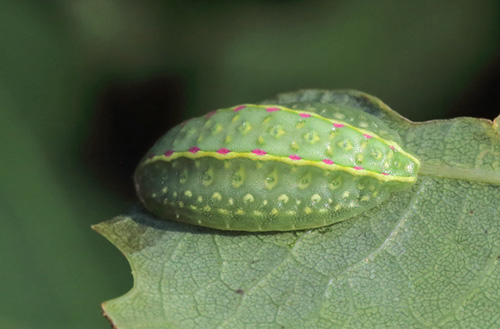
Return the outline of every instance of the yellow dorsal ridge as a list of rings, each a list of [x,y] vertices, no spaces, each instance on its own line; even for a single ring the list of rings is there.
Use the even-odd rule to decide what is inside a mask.
[[[245,158],[256,161],[276,161],[292,165],[303,166],[312,166],[331,171],[343,171],[355,175],[372,177],[385,182],[391,181],[410,182],[416,181],[416,176],[411,176],[407,177],[403,176],[399,176],[387,175],[363,169],[356,169],[349,167],[336,164],[327,164],[321,161],[308,160],[304,159],[296,160],[291,159],[285,156],[279,156],[267,154],[263,155],[258,155],[251,152],[232,152],[225,154],[220,154],[215,151],[204,151],[200,150],[195,153],[187,151],[174,152],[174,153],[168,156],[162,155],[157,155],[144,161],[141,165],[142,166],[158,161],[164,161],[168,162],[180,158],[198,159],[205,157],[211,157],[220,160],[227,160],[237,158]]]

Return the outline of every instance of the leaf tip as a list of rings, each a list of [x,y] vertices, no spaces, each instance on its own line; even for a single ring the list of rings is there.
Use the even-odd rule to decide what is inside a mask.
[[[493,129],[498,133],[500,133],[500,129],[499,125],[500,119],[500,115],[496,117],[493,122]]]
[[[106,311],[105,308],[105,302],[104,302],[102,303],[101,304],[101,310],[103,315],[108,321],[112,327],[112,329],[118,329],[118,328],[109,315]],[[96,226],[95,224],[94,226]]]

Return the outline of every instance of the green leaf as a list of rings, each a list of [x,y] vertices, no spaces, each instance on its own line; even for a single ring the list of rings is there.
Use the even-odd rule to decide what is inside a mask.
[[[157,220],[139,211],[96,225],[95,229],[118,247],[130,262],[135,281],[133,289],[124,296],[104,303],[103,310],[112,323],[119,329],[136,328],[370,328],[374,327],[421,328],[485,328],[497,326],[500,319],[500,138],[492,121],[467,118],[419,123],[411,123],[374,99],[360,92],[347,92],[345,102],[354,102],[369,113],[379,117],[400,133],[405,149],[419,156],[424,164],[418,181],[410,190],[394,194],[389,201],[357,217],[324,228],[297,232],[256,234],[221,231]],[[340,94],[312,90],[282,95],[272,101],[284,104],[295,101],[328,101]]]

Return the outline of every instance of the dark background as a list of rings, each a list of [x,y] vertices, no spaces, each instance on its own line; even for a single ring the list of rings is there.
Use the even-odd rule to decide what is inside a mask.
[[[132,287],[130,268],[117,249],[90,229],[91,225],[125,212],[136,202],[131,178],[135,165],[158,136],[185,118],[241,103],[259,101],[279,93],[307,88],[337,89],[353,88],[375,95],[404,116],[415,121],[470,116],[492,119],[500,113],[500,3],[496,1],[304,1],[201,1],[69,0],[63,1],[14,0],[0,2],[0,295],[0,328],[109,328],[99,311],[100,302],[119,296]]]

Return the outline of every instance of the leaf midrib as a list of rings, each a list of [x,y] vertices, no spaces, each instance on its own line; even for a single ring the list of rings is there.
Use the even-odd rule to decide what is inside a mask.
[[[493,185],[500,185],[500,172],[496,171],[477,168],[462,168],[454,166],[438,165],[430,164],[423,162],[418,175],[443,178],[456,179],[473,182],[490,184]]]

